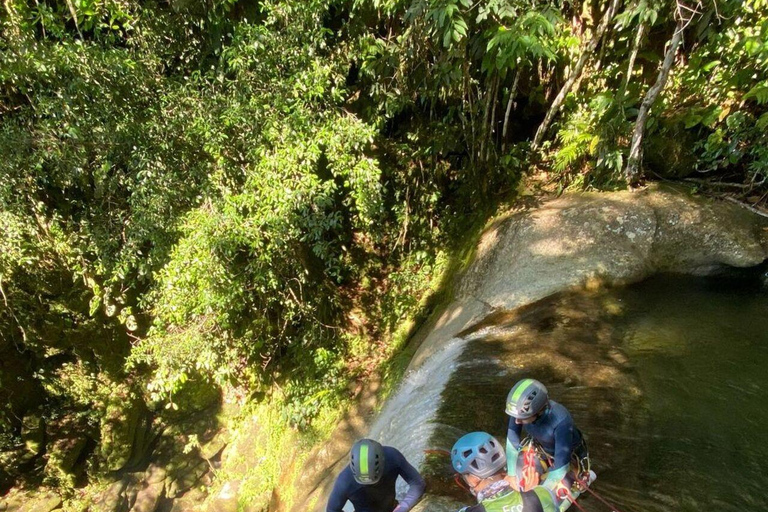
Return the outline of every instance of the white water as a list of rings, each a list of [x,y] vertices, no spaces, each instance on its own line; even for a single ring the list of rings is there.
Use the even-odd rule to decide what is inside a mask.
[[[388,400],[369,431],[368,437],[377,440],[384,445],[392,446],[400,450],[408,461],[418,469],[425,460],[425,450],[431,448],[428,444],[437,425],[434,419],[441,402],[441,395],[449,379],[459,365],[457,360],[470,341],[488,335],[487,330],[483,329],[465,338],[453,338],[436,347],[433,352],[420,367],[408,371],[397,390]],[[400,479],[398,483],[397,494],[399,499],[405,495],[408,486]]]

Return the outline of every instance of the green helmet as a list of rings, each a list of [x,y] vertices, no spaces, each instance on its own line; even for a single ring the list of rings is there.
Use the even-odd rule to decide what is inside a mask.
[[[369,485],[377,483],[382,477],[384,470],[384,452],[381,444],[371,439],[363,439],[358,441],[354,444],[350,453],[350,467],[354,478],[357,483],[365,485]]]
[[[514,418],[524,420],[532,417],[541,412],[549,403],[548,393],[546,387],[540,382],[534,379],[523,379],[516,383],[510,391],[507,398],[506,407],[506,413]]]

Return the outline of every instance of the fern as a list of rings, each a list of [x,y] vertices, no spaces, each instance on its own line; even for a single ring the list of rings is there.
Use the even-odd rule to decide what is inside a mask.
[[[768,82],[763,82],[756,85],[749,90],[744,96],[744,100],[751,99],[755,99],[756,102],[761,105],[767,103],[768,103]]]

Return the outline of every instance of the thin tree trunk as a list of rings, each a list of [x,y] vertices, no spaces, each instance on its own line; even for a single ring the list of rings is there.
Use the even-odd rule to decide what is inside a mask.
[[[66,0],[69,9],[74,22],[78,33],[81,40],[83,39],[83,36],[80,30],[77,15],[77,13],[74,6],[71,1],[72,0]]]
[[[551,123],[558,112],[570,90],[580,75],[587,61],[598,45],[604,34],[618,7],[620,0],[612,0],[593,36],[589,44],[584,48],[579,59],[552,104],[544,119],[536,132],[532,146],[534,150],[538,148],[544,137]]]
[[[627,88],[633,72],[634,63],[636,59],[643,36],[646,29],[646,22],[641,21],[638,27],[630,56],[628,62],[627,71],[622,84],[620,96],[623,96]]]
[[[488,129],[488,144],[485,159],[487,161],[489,160],[489,156],[492,147],[495,147],[496,141],[494,135],[496,131],[496,111],[498,104],[498,93],[500,78],[497,74],[495,82],[495,86],[493,89],[491,117]]]
[[[472,94],[471,82],[468,69],[468,58],[463,65],[464,85],[465,94],[469,105],[470,118],[469,122],[471,130],[471,135],[472,139],[469,147],[470,161],[474,168],[475,158],[475,151],[477,142],[476,139],[474,115],[474,104]]]
[[[507,104],[503,126],[502,135],[502,152],[506,151],[506,139],[507,137],[509,120],[515,97],[516,97],[516,93],[520,76],[520,69],[518,68],[511,88],[509,94],[509,98]]]
[[[660,70],[655,84],[648,90],[639,110],[633,134],[630,152],[625,173],[627,183],[631,186],[636,185],[639,179],[639,170],[642,157],[642,145],[646,121],[650,110],[659,94],[665,85],[676,56],[677,50],[682,40],[683,30],[684,26],[682,21],[678,21],[674,34],[669,43],[662,66]]]
[[[483,115],[483,119],[481,127],[481,137],[480,146],[478,154],[478,157],[481,162],[484,161],[485,155],[485,148],[490,136],[490,132],[489,128],[492,103],[495,92],[496,81],[495,77],[490,79],[486,94],[486,98]]]

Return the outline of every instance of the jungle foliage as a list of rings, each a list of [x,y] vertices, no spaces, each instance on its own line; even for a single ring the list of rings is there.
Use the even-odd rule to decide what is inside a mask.
[[[389,356],[387,341],[433,285],[429,278],[469,224],[515,194],[524,171],[543,170],[558,187],[613,188],[638,184],[626,171],[634,129],[643,130],[642,179],[689,179],[763,205],[768,195],[768,1],[764,0],[595,0],[580,2],[560,0],[204,0],[4,0],[0,12],[0,399],[0,446],[19,447],[23,417],[39,409],[51,420],[73,414],[97,440],[112,389],[128,382],[157,414],[185,407],[176,399],[188,383],[237,384],[262,393],[276,384],[286,394],[288,422],[309,429],[316,410],[343,395],[349,380]],[[677,31],[682,37],[657,100],[647,106],[647,120],[638,115]]]

